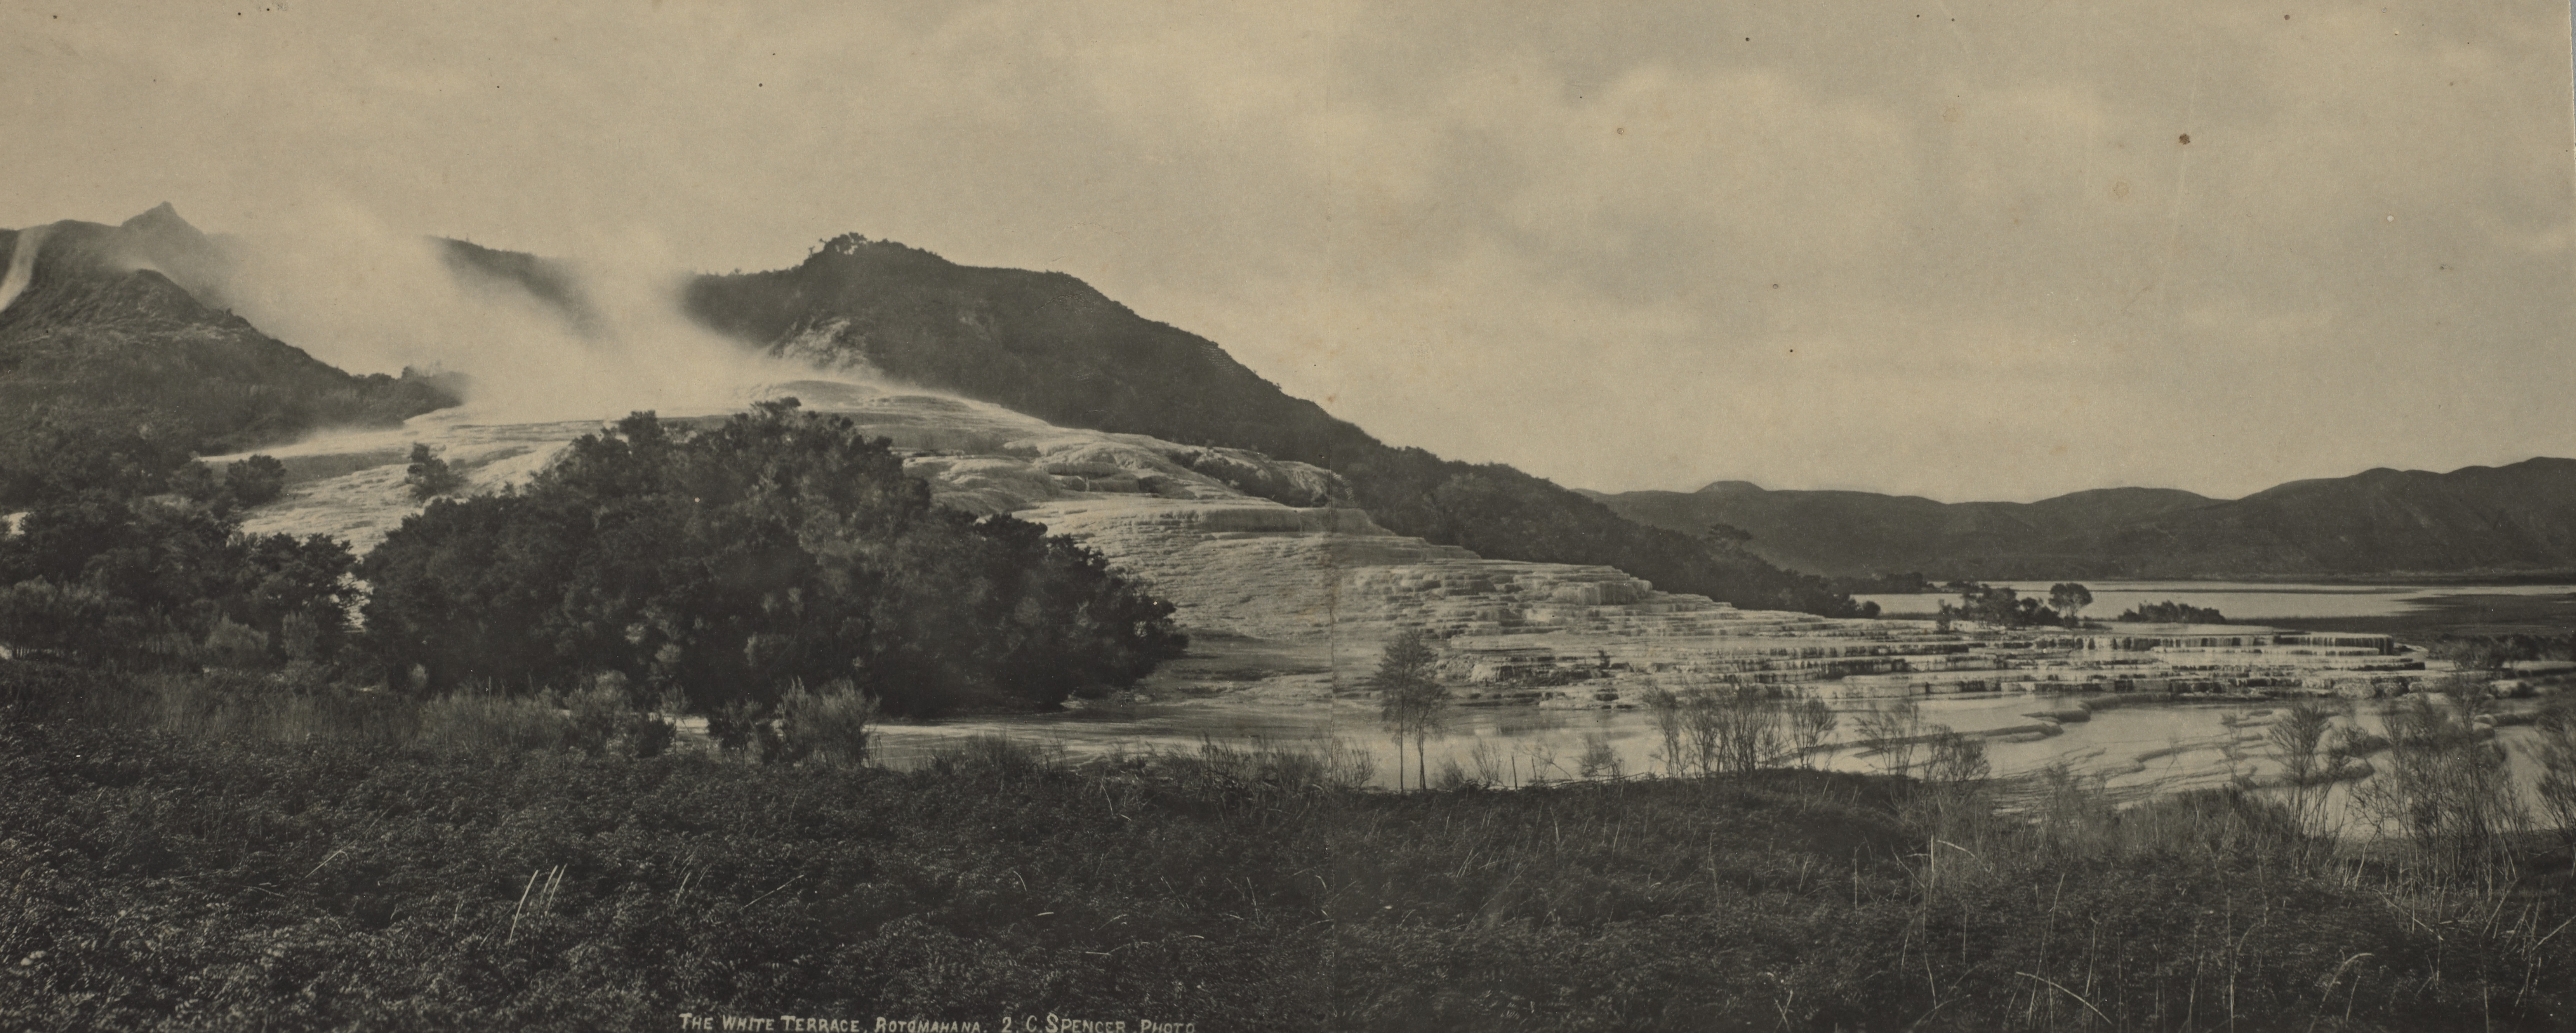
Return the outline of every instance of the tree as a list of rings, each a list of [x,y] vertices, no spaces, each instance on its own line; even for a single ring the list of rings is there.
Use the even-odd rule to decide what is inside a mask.
[[[2007,628],[2057,623],[2058,615],[2040,602],[2036,597],[2024,598],[2009,586],[1989,586],[1972,582],[1954,582],[1952,586],[1958,589],[1961,601],[1955,616]]]
[[[287,478],[283,462],[263,453],[229,464],[220,482],[209,465],[197,462],[183,463],[166,481],[167,490],[189,501],[225,510],[238,506],[255,506],[274,500],[281,493]]]
[[[410,452],[405,481],[416,500],[426,500],[448,494],[463,486],[464,478],[454,472],[444,460],[436,456],[426,444],[415,442]]]
[[[2085,585],[2070,582],[2055,584],[2051,589],[2049,605],[2065,618],[2070,625],[2079,624],[2078,613],[2093,602],[2093,595]]]
[[[1810,691],[1802,694],[1789,708],[1789,721],[1791,737],[1803,765],[1812,768],[1816,765],[1816,751],[1831,735],[1839,725],[1839,716],[1830,705]]]
[[[222,493],[222,487],[208,467],[201,463],[189,462],[181,465],[168,476],[165,486],[169,492],[189,501],[202,504],[213,504]]]
[[[288,476],[284,464],[272,456],[260,454],[229,464],[226,469],[225,488],[241,506],[256,506],[272,501],[281,494]]]
[[[1702,687],[1687,698],[1687,725],[1702,775],[1724,772],[1739,774],[1754,772],[1778,759],[1783,747],[1783,709],[1762,685],[1732,681]]]
[[[236,666],[331,654],[345,636],[354,589],[345,579],[353,562],[345,544],[325,536],[243,535],[238,518],[220,505],[119,499],[100,491],[70,501],[40,504],[23,517],[18,533],[0,540],[0,644],[72,660],[146,665],[195,663],[212,643]]]
[[[2143,604],[2123,612],[2115,619],[2122,622],[2209,624],[2226,624],[2227,620],[2220,611],[2168,600],[2160,603]]]
[[[1380,693],[1381,717],[1393,731],[1399,749],[1398,788],[1402,789],[1401,751],[1406,737],[1412,737],[1417,756],[1417,784],[1428,789],[1426,748],[1427,738],[1442,724],[1451,692],[1436,676],[1438,655],[1426,632],[1409,628],[1387,643],[1370,686]]]
[[[1900,777],[1908,775],[1912,769],[1915,750],[1924,729],[1916,700],[1909,695],[1880,704],[1878,708],[1863,713],[1859,723],[1860,742],[1878,754],[1886,773]]]

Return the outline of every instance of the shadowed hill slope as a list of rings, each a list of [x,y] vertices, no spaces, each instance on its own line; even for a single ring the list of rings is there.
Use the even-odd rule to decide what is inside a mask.
[[[1786,572],[1752,555],[1707,547],[1694,536],[1635,523],[1572,491],[1504,465],[1449,462],[1420,449],[1392,447],[1263,379],[1205,338],[1144,318],[1067,274],[964,266],[904,245],[847,236],[832,240],[794,269],[698,278],[688,290],[688,309],[706,324],[777,355],[841,369],[862,368],[1005,406],[1061,425],[1144,435],[1186,444],[1245,448],[1334,470],[1348,480],[1356,501],[1391,531],[1500,558],[1618,567],[1666,588],[1749,606],[1847,614],[1851,603],[1814,578]]]
[[[1741,482],[1718,482],[1696,492],[1635,492],[1595,497],[1632,519],[1669,528],[1700,528],[1717,521],[1753,534],[1752,549],[1775,560],[1835,574],[1921,572],[1933,578],[2207,577],[2496,572],[2576,568],[2576,459],[2536,458],[2502,467],[2469,467],[2447,473],[2377,469],[2348,477],[2290,482],[2238,500],[2216,500],[2181,491],[2133,488],[2087,491],[2031,503],[1944,503],[1861,492],[1769,491]]]
[[[1616,494],[1587,493],[1628,518],[1669,529],[1696,530],[1721,522],[1751,534],[1750,550],[1776,562],[1834,575],[1934,570],[1996,556],[2025,556],[2087,529],[2121,524],[2217,502],[2189,492],[2130,488],[2088,491],[2032,503],[1979,502],[1947,504],[1916,496],[1894,496],[1858,491],[1770,491],[1742,481],[1719,481],[1694,492],[1638,491]]]
[[[0,501],[20,502],[66,490],[65,484],[114,482],[133,490],[158,490],[159,478],[190,455],[228,452],[287,440],[321,426],[386,425],[457,401],[448,384],[422,377],[353,376],[275,339],[191,290],[216,298],[222,267],[220,248],[164,205],[119,227],[68,221],[23,231],[0,231],[0,253],[16,259],[22,242],[29,247],[25,286],[0,313]]]
[[[2501,467],[2472,466],[2445,473],[2375,469],[2348,477],[2291,482],[2241,499],[2084,536],[2107,555],[2156,576],[2184,572],[2309,573],[2446,572],[2576,568],[2576,459],[2535,458]]]

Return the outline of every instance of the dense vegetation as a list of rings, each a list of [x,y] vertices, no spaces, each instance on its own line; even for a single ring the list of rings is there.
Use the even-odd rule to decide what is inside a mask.
[[[439,693],[484,683],[509,691],[575,687],[612,673],[644,702],[674,692],[699,711],[772,704],[794,685],[843,685],[906,717],[973,709],[1045,707],[1129,685],[1186,645],[1169,620],[1173,608],[1107,568],[1099,554],[1024,521],[939,509],[882,440],[867,438],[846,419],[799,412],[792,398],[699,430],[668,426],[643,413],[620,422],[613,433],[583,437],[524,491],[432,502],[367,557],[359,572],[373,587],[365,612],[370,649],[391,682]]]
[[[2315,836],[2294,804],[2234,789],[2119,809],[2098,784],[2066,775],[2017,784],[1784,771],[1389,794],[1351,788],[1360,773],[1296,751],[1216,749],[1067,765],[1008,742],[971,741],[910,772],[831,764],[731,764],[694,749],[642,760],[534,743],[429,735],[454,720],[399,697],[341,699],[285,728],[235,721],[210,734],[221,708],[116,702],[137,690],[95,673],[0,661],[0,882],[8,920],[0,922],[0,1024],[13,1028],[669,1028],[684,1014],[982,1021],[1025,1015],[1198,1023],[1201,1030],[2213,1029],[2556,1029],[2576,1015],[2576,956],[2552,935],[2574,916],[2565,856],[2439,823],[2360,850]]]
[[[2091,593],[2079,584],[2061,583],[2053,588],[2050,602],[2043,602],[2038,596],[2024,597],[2008,586],[1991,586],[1974,582],[1954,582],[1947,586],[1958,593],[1959,601],[1955,604],[1945,600],[1939,604],[1939,618],[1973,620],[2004,628],[2013,628],[2074,623],[2073,611],[2091,603]]]
[[[2452,661],[2465,670],[2500,670],[2518,662],[2541,661],[2576,661],[2576,632],[2552,635],[2513,634],[2499,635],[2444,635],[2430,644],[2429,652],[2435,657]]]
[[[986,400],[1063,425],[1155,436],[1176,442],[1246,448],[1335,470],[1349,482],[1357,503],[1390,530],[1507,559],[1616,566],[1671,591],[1701,594],[1743,606],[1854,615],[1855,604],[1820,580],[1782,570],[1748,552],[1714,552],[1695,536],[1632,523],[1582,495],[1504,465],[1454,462],[1420,449],[1390,447],[1311,402],[1290,397],[1203,338],[1141,317],[1066,274],[963,267],[901,244],[847,236],[831,241],[795,269],[699,278],[687,293],[691,311],[711,326],[795,359],[866,365],[905,380]],[[499,276],[508,266],[488,261],[481,266]]]
[[[409,453],[404,482],[415,500],[424,501],[451,493],[462,487],[465,481],[462,475],[455,472],[444,459],[436,455],[426,444],[414,442]]]
[[[2029,503],[1995,502],[1943,503],[1924,498],[1855,491],[1770,490],[1745,481],[1718,481],[1691,492],[1647,490],[1593,496],[1621,515],[1654,526],[1688,531],[1719,520],[1752,534],[1764,556],[1796,568],[1852,578],[1921,571],[1938,580],[1967,578],[2023,580],[2057,576],[2108,576],[2100,550],[2070,539],[2090,530],[2181,512],[2220,501],[2181,491],[2128,488],[2085,491]]]
[[[2168,600],[2163,602],[2144,604],[2122,612],[2116,619],[2122,622],[2208,624],[2223,624],[2228,622],[2221,612],[2214,608],[2200,607]]]
[[[0,313],[0,505],[21,506],[104,488],[125,495],[155,492],[193,456],[243,451],[333,425],[381,426],[458,402],[453,378],[420,374],[352,376],[265,335],[240,318],[207,305],[157,270],[132,268],[140,229],[61,222],[45,238],[28,288]],[[158,226],[164,233],[195,233],[171,217]],[[17,233],[0,230],[0,255],[15,246]]]
[[[250,668],[329,661],[347,641],[354,589],[343,580],[354,562],[344,542],[324,536],[244,535],[230,506],[234,490],[272,491],[268,466],[250,460],[233,466],[231,484],[212,487],[210,500],[126,499],[95,490],[69,500],[41,503],[22,517],[16,534],[0,536],[0,642],[26,654],[141,669],[211,666]]]
[[[1828,579],[1836,590],[1856,594],[1926,594],[1936,592],[1939,586],[1934,580],[1919,572],[1910,572],[1837,577]]]

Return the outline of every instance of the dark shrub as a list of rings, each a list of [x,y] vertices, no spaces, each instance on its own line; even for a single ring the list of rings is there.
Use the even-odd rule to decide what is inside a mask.
[[[226,468],[225,487],[241,506],[256,506],[275,500],[282,492],[288,475],[283,463],[271,456],[262,454],[232,463]]]
[[[371,651],[392,674],[422,667],[434,692],[479,679],[516,687],[570,686],[599,672],[616,672],[650,695],[677,689],[697,711],[718,715],[734,702],[762,718],[790,684],[848,683],[895,715],[924,715],[964,709],[1045,707],[1129,685],[1186,645],[1169,620],[1173,608],[1109,569],[1099,554],[1024,521],[939,510],[882,439],[867,439],[848,420],[799,413],[791,400],[698,432],[676,431],[641,413],[606,435],[582,438],[526,491],[434,503],[390,535],[362,566],[374,590],[366,611]]]

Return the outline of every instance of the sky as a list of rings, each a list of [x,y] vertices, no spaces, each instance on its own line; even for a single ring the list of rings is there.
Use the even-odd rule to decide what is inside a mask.
[[[1063,270],[1152,318],[1210,337],[1263,376],[1388,440],[1600,490],[1690,489],[1712,480],[2013,501],[2123,484],[2227,495],[2380,466],[2442,470],[2575,452],[2576,134],[2567,4],[1930,1],[1921,5],[1728,3],[686,3],[181,4],[0,0],[0,226],[122,220],[165,200],[207,231],[292,238],[441,235],[619,267],[780,268],[846,231],[901,241],[967,264]],[[281,338],[364,372],[403,359],[345,324]],[[507,334],[458,331],[442,357],[513,346]],[[377,273],[355,253],[328,263],[349,279]]]

